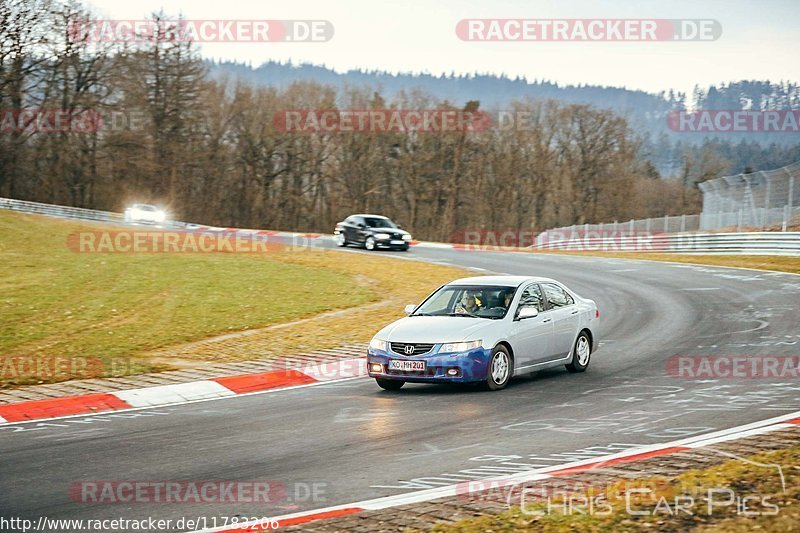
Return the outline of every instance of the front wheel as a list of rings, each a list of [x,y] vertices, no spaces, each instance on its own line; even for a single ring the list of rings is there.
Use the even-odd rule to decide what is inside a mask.
[[[337,246],[342,247],[346,247],[347,243],[344,232],[341,232],[336,235],[334,239]]]
[[[370,251],[374,251],[376,247],[376,243],[374,238],[372,237],[368,237],[365,242],[365,248]]]
[[[574,373],[585,371],[589,365],[591,352],[591,344],[588,336],[586,332],[581,332],[575,342],[571,362],[565,365],[567,370]]]
[[[504,388],[510,380],[512,372],[512,361],[507,349],[502,345],[497,347],[493,350],[489,365],[487,378],[485,384],[489,390],[499,390]]]
[[[405,382],[401,380],[393,380],[378,378],[376,378],[376,383],[377,381],[378,386],[385,390],[389,390],[391,391],[398,390],[404,386]]]

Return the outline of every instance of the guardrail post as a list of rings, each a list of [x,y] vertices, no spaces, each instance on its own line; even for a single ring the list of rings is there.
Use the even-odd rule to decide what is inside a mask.
[[[681,218],[680,227],[680,231],[681,233],[685,232],[686,226],[686,215],[682,213]]]
[[[631,219],[629,223],[629,229],[632,234],[634,232],[635,220],[633,219]]]

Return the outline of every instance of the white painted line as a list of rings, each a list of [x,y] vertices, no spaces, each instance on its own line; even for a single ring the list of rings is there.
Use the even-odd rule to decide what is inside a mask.
[[[696,288],[687,288],[679,289],[682,291],[707,291],[720,290],[720,288],[718,287],[700,287]]]
[[[7,423],[7,419],[6,421],[3,417],[0,416],[0,424],[5,423]]]
[[[714,443],[796,426],[782,422],[800,417],[800,410],[769,419],[708,434],[676,441],[655,444],[611,454],[518,473],[482,479],[493,483],[518,483],[542,480],[552,477],[549,473],[595,464],[602,469],[602,464],[617,459],[645,454],[671,448],[700,448]],[[324,513],[348,508],[370,510],[379,510],[397,506],[428,501],[445,497],[457,496],[460,491],[469,490],[471,481],[465,481],[460,483],[357,502],[270,518],[277,521]],[[198,531],[191,533],[206,533],[217,532],[257,525],[259,521],[254,521]],[[481,479],[473,480],[480,486]]]
[[[797,426],[793,424],[783,423],[779,423],[768,426],[766,426],[728,435],[724,435],[713,438],[706,439],[701,441],[685,445],[690,448],[698,448],[722,442],[758,435],[776,430],[792,428]]]
[[[237,394],[215,381],[201,381],[178,384],[159,386],[113,392],[112,394],[134,407],[148,407],[161,406],[178,402],[232,396]]]

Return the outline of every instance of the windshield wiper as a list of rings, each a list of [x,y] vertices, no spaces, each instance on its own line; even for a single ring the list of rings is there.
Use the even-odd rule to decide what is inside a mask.
[[[463,317],[478,318],[482,318],[482,317],[475,315],[467,313],[451,313],[445,316],[456,317]]]

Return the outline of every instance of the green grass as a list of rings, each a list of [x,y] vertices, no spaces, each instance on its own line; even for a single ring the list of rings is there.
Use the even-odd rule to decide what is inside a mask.
[[[0,210],[0,355],[18,362],[25,358],[78,357],[106,360],[122,357],[134,357],[124,374],[160,369],[164,366],[135,358],[146,350],[220,334],[290,321],[327,311],[357,306],[380,299],[379,294],[352,277],[333,270],[327,265],[304,265],[290,260],[293,252],[181,254],[76,253],[67,248],[67,235],[80,230],[98,231],[98,226],[16,213]],[[34,375],[12,376],[6,363],[5,372],[0,372],[0,386],[52,380]]]

